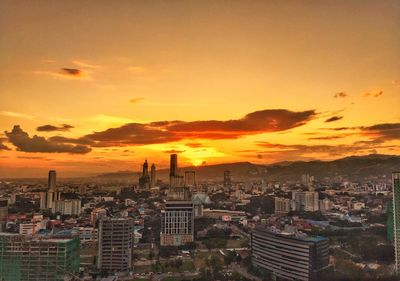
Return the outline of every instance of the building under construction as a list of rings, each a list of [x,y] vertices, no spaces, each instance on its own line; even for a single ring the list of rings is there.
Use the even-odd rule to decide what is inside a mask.
[[[71,280],[79,271],[80,260],[79,247],[79,237],[68,238],[64,238],[48,236],[43,237],[33,236],[29,236],[7,233],[0,233],[0,281],[56,281]]]

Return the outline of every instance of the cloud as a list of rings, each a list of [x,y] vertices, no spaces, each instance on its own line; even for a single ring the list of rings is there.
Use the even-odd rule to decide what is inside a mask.
[[[396,79],[394,79],[393,81],[392,79],[392,84],[398,86],[400,86],[400,80]]]
[[[59,153],[84,154],[90,152],[91,148],[86,146],[80,145],[72,145],[63,143],[59,143],[53,142],[43,137],[35,135],[33,137],[29,137],[28,133],[22,130],[19,125],[15,125],[11,132],[6,131],[5,133],[8,138],[9,142],[16,146],[18,151],[29,152]]]
[[[203,147],[203,144],[198,142],[195,142],[191,143],[186,143],[185,145],[192,148],[198,148]]]
[[[343,119],[343,116],[333,116],[329,118],[324,121],[324,122],[329,123],[329,122],[333,122]]]
[[[186,122],[178,121],[170,124],[165,127],[168,131],[184,138],[215,139],[231,139],[240,137],[246,135],[253,135],[262,133],[283,131],[304,125],[316,116],[316,112],[312,110],[300,112],[295,112],[282,109],[277,109],[275,110],[263,110],[250,113],[240,119],[236,119],[223,121],[214,120]]]
[[[276,110],[266,110],[258,111],[248,114],[241,119],[222,121],[215,120],[197,121],[186,122],[177,120],[171,121],[158,121],[144,124],[138,123],[130,123],[115,128],[111,128],[104,131],[96,132],[86,135],[78,140],[84,140],[93,141],[92,146],[100,147],[155,144],[172,142],[184,139],[233,139],[248,135],[252,135],[270,132],[275,132],[282,131],[304,125],[309,121],[314,118],[316,114],[314,110],[299,112],[280,109]]]
[[[80,70],[82,69],[72,68],[62,68],[58,71],[34,71],[34,74],[41,75],[48,75],[56,79],[73,80],[93,80],[88,71]]]
[[[345,98],[349,96],[347,93],[343,92],[339,92],[335,94],[334,93],[334,98]]]
[[[3,150],[12,150],[10,148],[3,144],[3,141],[7,140],[3,138],[0,138],[0,151]]]
[[[131,103],[135,104],[144,99],[145,98],[139,97],[135,97],[137,98],[132,98],[128,101]]]
[[[34,116],[26,114],[16,112],[6,111],[1,111],[0,114],[4,116],[11,117],[21,118],[24,119],[33,120],[34,118]]]
[[[68,131],[73,128],[74,128],[74,126],[66,124],[63,124],[59,126],[49,125],[44,125],[37,127],[37,131],[51,132],[54,131]]]
[[[380,123],[382,124],[378,124],[366,127],[362,127],[360,128],[363,134],[375,138],[373,139],[384,140],[400,140],[400,123]]]
[[[377,141],[363,141],[359,142],[354,142],[353,144],[349,144],[329,145],[325,144],[319,145],[312,145],[296,144],[292,145],[282,144],[275,144],[267,142],[261,142],[257,143],[258,146],[269,150],[262,152],[267,154],[284,155],[289,156],[285,158],[287,159],[291,157],[298,159],[298,158],[311,157],[315,154],[322,157],[338,157],[350,155],[370,153],[372,149],[387,148],[394,148],[397,146],[385,145],[381,142]]]
[[[367,92],[363,94],[363,97],[371,97],[369,96],[373,97],[377,97],[382,96],[384,92],[382,90],[380,91],[373,93],[375,92]]]

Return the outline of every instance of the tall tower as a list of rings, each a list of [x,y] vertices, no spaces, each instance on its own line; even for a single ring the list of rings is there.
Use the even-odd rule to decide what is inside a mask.
[[[177,154],[171,154],[170,157],[170,177],[172,176],[176,176],[177,174],[178,167],[177,158]]]
[[[142,167],[142,174],[139,179],[139,187],[146,190],[150,189],[150,179],[148,169],[148,164],[146,159]]]
[[[146,159],[143,165],[142,176],[148,176],[148,164]]]
[[[50,170],[48,174],[48,189],[51,190],[55,190],[56,188],[56,171],[54,170]]]
[[[230,188],[231,186],[231,171],[227,170],[225,171],[224,172],[224,187],[226,188]]]
[[[154,187],[156,183],[156,168],[154,164],[154,163],[151,165],[150,180],[151,187]]]
[[[400,272],[400,172],[393,172],[392,175],[393,200],[393,207],[394,229],[394,236],[395,256],[395,268],[398,275]]]
[[[54,170],[50,170],[48,174],[48,189],[46,195],[46,205],[47,209],[52,209],[53,205],[55,200],[59,200],[60,199],[59,192],[56,191],[56,171]]]

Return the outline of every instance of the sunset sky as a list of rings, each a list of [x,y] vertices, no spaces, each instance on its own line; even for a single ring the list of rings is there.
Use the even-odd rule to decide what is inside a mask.
[[[0,177],[45,177],[49,169],[56,169],[60,178],[124,170],[139,171],[141,163],[146,159],[160,168],[167,168],[170,152],[179,153],[179,166],[245,161],[262,164],[291,160],[328,160],[349,156],[376,153],[400,155],[400,1],[339,0],[335,1],[203,1],[12,1],[0,0]]]

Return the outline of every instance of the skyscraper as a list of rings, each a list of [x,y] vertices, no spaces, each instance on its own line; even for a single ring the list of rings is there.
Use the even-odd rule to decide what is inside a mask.
[[[46,191],[44,192],[40,192],[40,208],[43,209],[52,209],[54,201],[62,199],[61,198],[61,193],[57,190],[56,185],[56,171],[54,170],[50,170],[48,174],[48,186]]]
[[[184,174],[184,182],[185,187],[187,187],[191,188],[195,187],[196,183],[195,178],[195,171],[185,171]]]
[[[150,189],[150,178],[148,170],[148,164],[146,159],[142,167],[142,173],[139,179],[139,186],[141,189],[148,190]]]
[[[224,187],[226,188],[230,188],[231,186],[231,171],[227,170],[225,171],[224,172]]]
[[[393,172],[392,175],[393,200],[393,207],[394,235],[395,257],[395,269],[398,275],[400,272],[400,172]]]
[[[154,187],[156,183],[156,168],[154,162],[151,166],[150,181],[151,188],[152,187]]]
[[[3,231],[5,231],[5,227],[7,222],[8,216],[8,200],[4,199],[0,199],[0,232]]]
[[[99,225],[98,252],[98,268],[114,272],[130,271],[133,266],[133,252],[134,230],[134,221],[130,218],[102,218]]]
[[[170,188],[171,190],[178,187],[182,187],[183,185],[183,176],[182,176],[178,174],[178,159],[177,154],[171,154],[170,157]]]

